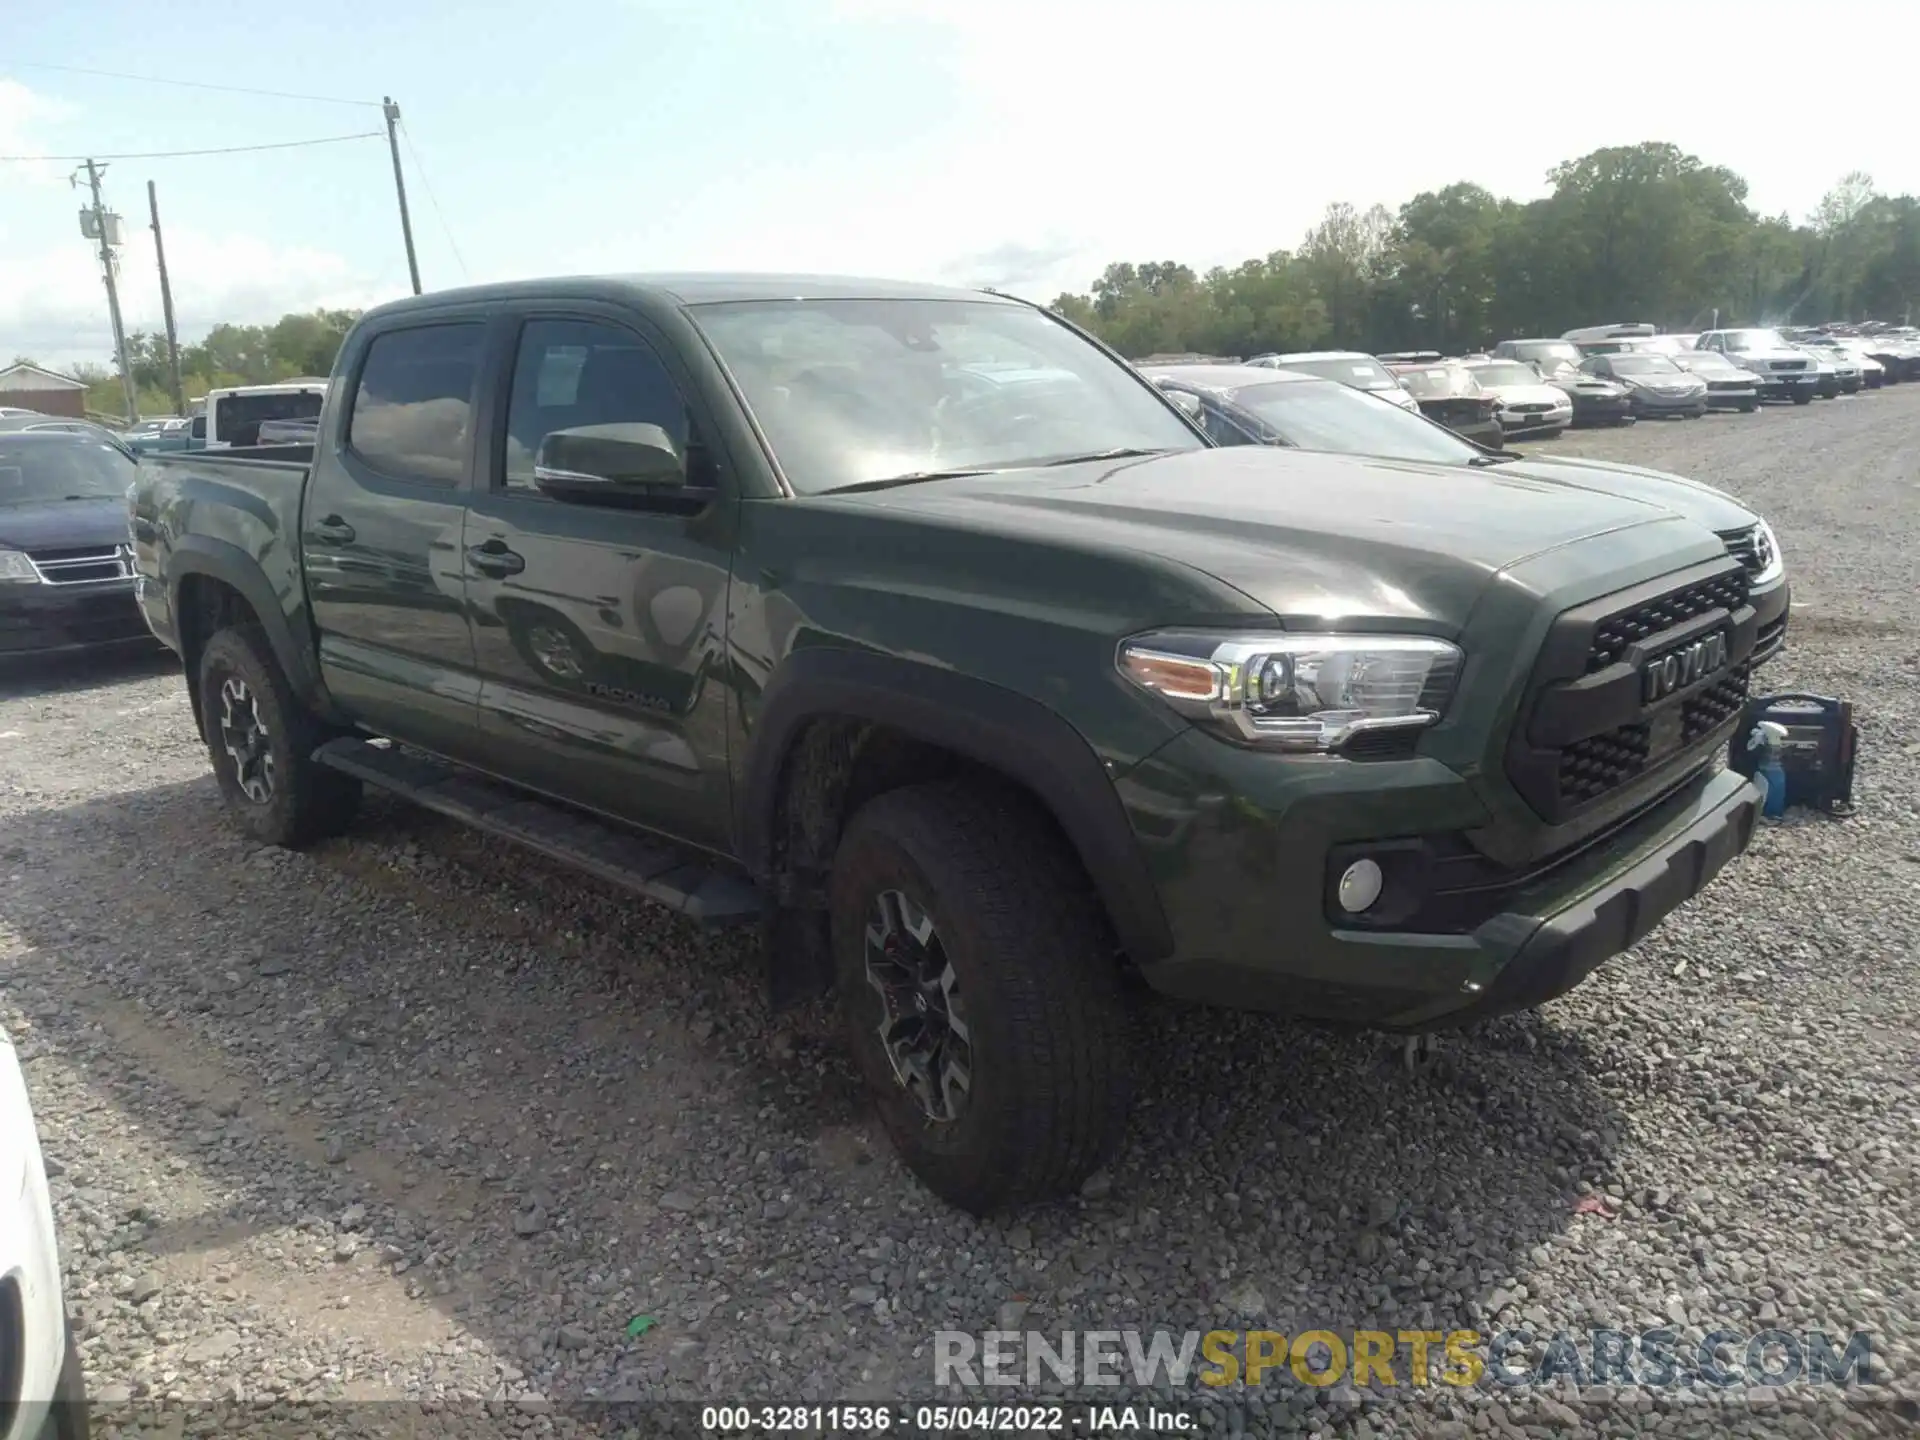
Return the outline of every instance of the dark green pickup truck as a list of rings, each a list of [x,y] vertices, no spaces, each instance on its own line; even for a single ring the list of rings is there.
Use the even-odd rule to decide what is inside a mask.
[[[709,923],[760,923],[775,1004],[838,989],[851,1043],[905,1159],[941,1196],[978,1211],[1071,1190],[1123,1132],[1131,1070],[1124,975],[1178,996],[1419,1032],[1544,1002],[1638,940],[1749,842],[1759,791],[1713,763],[1737,721],[1758,633],[1784,618],[1784,585],[1756,604],[1757,558],[1647,496],[1456,467],[1210,444],[1187,412],[1115,356],[1044,310],[992,294],[811,277],[687,277],[539,282],[444,292],[371,311],[344,344],[314,445],[149,458],[129,501],[140,599],[154,633],[178,651],[227,804],[259,840],[295,846],[341,831],[369,783],[539,849]]]

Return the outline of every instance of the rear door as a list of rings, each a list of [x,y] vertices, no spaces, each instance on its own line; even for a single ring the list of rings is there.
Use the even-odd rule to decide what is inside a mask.
[[[714,427],[668,345],[623,312],[584,307],[522,311],[498,388],[505,412],[491,431],[482,479],[472,494],[465,531],[466,589],[480,686],[478,724],[487,767],[570,801],[711,849],[725,847],[731,812],[724,635],[738,488],[708,443]],[[650,508],[615,508],[555,500],[535,485],[534,460],[547,433],[567,427],[625,422],[658,424],[686,456],[691,487],[686,494],[649,502]]]
[[[477,408],[487,329],[483,315],[441,316],[411,315],[358,341],[318,443],[302,514],[303,562],[324,680],[335,699],[357,720],[377,731],[462,759],[473,751],[476,690],[471,632],[464,609],[461,536],[480,423]]]

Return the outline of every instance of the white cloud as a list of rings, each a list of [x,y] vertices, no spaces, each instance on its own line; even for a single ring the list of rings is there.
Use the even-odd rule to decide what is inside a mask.
[[[0,77],[0,156],[18,157],[45,154],[45,129],[74,113],[71,106],[33,91],[17,81]],[[0,162],[0,184],[37,188],[66,185],[68,168],[60,163]],[[0,226],[0,238],[4,238],[5,228]]]
[[[70,201],[56,193],[68,189],[73,164],[0,164],[0,365],[21,353],[50,364],[111,363],[111,328],[97,253],[79,232],[78,217],[85,201],[84,190],[72,190]],[[197,341],[214,323],[271,321],[290,311],[326,307],[361,307],[389,296],[339,254],[314,245],[278,243],[255,235],[172,224],[165,233],[178,329],[183,342]],[[117,281],[126,329],[158,331],[163,325],[155,252],[142,190],[130,187],[130,194],[109,198],[123,216],[124,245],[118,252]],[[77,111],[11,80],[0,77],[0,155],[37,155],[58,147],[49,140]]]

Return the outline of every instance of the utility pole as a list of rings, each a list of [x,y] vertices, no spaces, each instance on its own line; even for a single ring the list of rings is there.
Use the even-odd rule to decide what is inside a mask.
[[[97,236],[114,340],[117,365],[123,385],[126,418],[131,422],[138,419],[137,395],[128,362],[125,337],[115,279],[115,262],[112,246],[113,222],[119,217],[109,217],[102,200],[100,178],[105,169],[89,158],[85,162],[91,199],[90,213],[93,224],[93,236]],[[83,214],[83,234],[88,234],[86,218]]]
[[[170,392],[176,416],[186,414],[174,313],[157,202],[155,182],[148,180],[147,185],[149,199],[152,231],[155,243],[169,367]]]
[[[403,235],[413,292],[418,296],[422,291],[397,136],[397,124],[400,118],[400,109],[390,97],[383,97],[383,110],[389,142]]]

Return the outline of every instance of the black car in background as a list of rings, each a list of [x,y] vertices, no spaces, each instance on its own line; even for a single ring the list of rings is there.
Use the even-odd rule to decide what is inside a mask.
[[[47,432],[81,436],[113,445],[130,459],[134,459],[134,453],[124,438],[118,433],[90,420],[22,413],[0,416],[0,433]]]
[[[1706,381],[1677,366],[1670,357],[1658,354],[1625,352],[1591,356],[1582,365],[1584,371],[1624,385],[1630,392],[1635,413],[1643,418],[1656,416],[1698,419],[1706,414],[1709,406]]]
[[[1731,409],[1753,414],[1759,407],[1760,379],[1719,352],[1709,351],[1688,351],[1668,356],[1674,364],[1706,382],[1708,407],[1712,409]]]
[[[1504,446],[1504,433],[1497,416],[1498,398],[1484,390],[1466,366],[1439,356],[1436,352],[1408,352],[1378,357],[1418,403],[1421,413],[1474,443],[1496,451]]]
[[[84,434],[40,430],[0,433],[0,661],[121,644],[152,646],[154,640],[135,602],[126,496],[139,467],[119,446]]]

